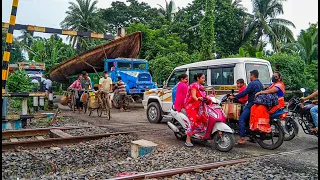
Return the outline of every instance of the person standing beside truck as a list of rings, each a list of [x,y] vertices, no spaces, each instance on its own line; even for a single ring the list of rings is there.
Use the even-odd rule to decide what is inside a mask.
[[[123,82],[121,77],[120,75],[117,79],[118,81],[115,86],[115,90],[118,92],[114,92],[119,94],[119,99],[120,111],[125,111],[124,106],[124,99],[127,94],[126,90],[126,86],[125,82]]]

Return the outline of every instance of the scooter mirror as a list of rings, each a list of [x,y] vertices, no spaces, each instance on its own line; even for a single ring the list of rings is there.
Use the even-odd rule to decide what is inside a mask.
[[[300,90],[303,94],[304,92],[305,94],[306,90],[305,88],[301,88]]]

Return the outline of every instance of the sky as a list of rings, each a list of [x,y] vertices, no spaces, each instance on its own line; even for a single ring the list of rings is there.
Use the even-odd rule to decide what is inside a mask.
[[[39,26],[56,28],[60,28],[60,22],[65,18],[69,0],[24,0],[19,0],[19,3],[16,21],[17,24],[26,24]],[[314,23],[318,22],[318,0],[288,0],[283,3],[284,7],[284,14],[278,17],[292,21],[295,25],[297,29],[292,29],[295,36],[296,36],[300,33],[301,29],[306,29],[309,27],[309,23]],[[2,22],[8,22],[10,17],[12,0],[2,0]],[[165,7],[165,0],[137,0],[140,2],[147,2],[150,6],[155,7],[160,7],[156,4],[159,4]],[[98,0],[97,8],[106,8],[110,7],[112,0]],[[191,0],[175,0],[176,6],[181,8],[186,6],[193,1]],[[252,7],[251,0],[243,0],[242,2],[243,6],[247,8],[250,13],[252,12]],[[34,33],[35,36],[49,37],[51,34],[38,33]],[[18,31],[14,31],[14,35],[16,37],[22,34]],[[65,40],[66,36],[60,36]],[[127,0],[117,0],[125,2]],[[75,0],[70,0],[71,1],[75,2]]]

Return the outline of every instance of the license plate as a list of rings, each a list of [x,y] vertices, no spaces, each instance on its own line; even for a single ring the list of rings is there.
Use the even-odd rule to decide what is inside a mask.
[[[137,89],[132,89],[128,92],[133,93],[139,93],[139,90]]]

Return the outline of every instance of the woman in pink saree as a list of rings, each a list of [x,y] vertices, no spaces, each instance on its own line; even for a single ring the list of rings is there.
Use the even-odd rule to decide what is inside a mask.
[[[185,145],[189,147],[194,146],[191,142],[191,136],[198,133],[204,132],[206,129],[208,118],[207,113],[206,106],[203,105],[203,99],[206,98],[206,93],[204,88],[203,85],[205,81],[205,77],[204,73],[198,73],[194,75],[194,80],[197,81],[191,84],[190,84],[187,96],[185,109],[190,122],[190,124],[187,129],[187,136],[186,140]]]

